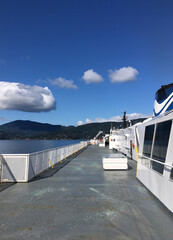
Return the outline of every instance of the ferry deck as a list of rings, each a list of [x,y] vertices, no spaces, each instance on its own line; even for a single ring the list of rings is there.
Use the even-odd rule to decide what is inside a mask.
[[[25,239],[58,240],[110,240],[114,239],[119,240],[164,240],[172,240],[173,236],[173,215],[136,179],[136,162],[129,159],[129,166],[127,171],[104,171],[102,167],[102,154],[115,153],[107,148],[100,148],[97,146],[89,146],[78,154],[58,164],[55,168],[44,173],[29,183],[19,183],[15,184],[0,183],[0,240],[21,240]]]

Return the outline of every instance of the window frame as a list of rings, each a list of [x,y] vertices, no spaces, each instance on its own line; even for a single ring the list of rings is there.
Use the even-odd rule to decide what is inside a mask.
[[[145,130],[143,144],[143,149],[142,153],[143,157],[141,163],[143,165],[147,167],[155,172],[161,176],[163,176],[164,175],[165,165],[164,165],[166,161],[168,148],[169,146],[170,141],[171,133],[173,126],[173,120],[171,119],[169,120],[163,121],[149,125],[145,126]],[[158,125],[165,123],[166,122],[171,122],[171,123],[169,131],[169,135],[167,141],[166,152],[163,161],[160,160],[162,159],[157,157],[153,158],[153,153],[156,140]],[[151,145],[150,156],[146,155],[144,152],[144,146],[145,140],[146,128],[149,126],[151,126],[154,125],[154,129],[152,138]],[[153,162],[156,166],[158,165],[163,166],[163,170],[162,171],[162,167],[161,168],[161,172],[160,172],[153,168]],[[173,181],[173,166],[171,171],[169,179],[172,181]],[[153,161],[155,160],[159,162],[157,162]],[[172,177],[171,175],[172,173]]]
[[[145,126],[144,140],[143,145],[143,149],[142,154],[147,157],[151,158],[152,154],[153,146],[155,135],[156,124],[153,124]],[[145,142],[146,130],[147,127],[152,127],[150,126],[154,126],[153,134],[152,138],[151,143],[150,155],[148,156],[146,155],[148,154],[144,153]]]
[[[164,121],[161,122],[157,123],[156,122],[155,133],[153,141],[153,146],[152,150],[151,159],[156,160],[160,162],[162,162],[160,163],[158,163],[153,161],[153,163],[154,163],[153,165],[151,160],[151,169],[158,173],[162,175],[164,175],[164,173],[165,165],[161,164],[162,163],[165,163],[166,161],[168,147],[170,139],[170,137],[172,126],[172,120],[168,120]],[[159,158],[158,156],[154,157],[153,156],[154,149],[155,145],[156,140],[157,142],[156,136],[157,138],[157,130],[159,126],[157,125],[166,124],[164,123],[169,122],[171,123],[169,131],[169,135],[167,141],[166,152],[164,157],[161,161],[161,157]],[[160,172],[153,168],[153,166],[155,163],[155,166],[159,165],[162,166],[163,170],[162,168],[162,172]]]
[[[173,180],[173,165],[172,168],[170,172],[170,176],[169,178],[172,182]],[[172,175],[172,176],[171,177],[171,175]]]

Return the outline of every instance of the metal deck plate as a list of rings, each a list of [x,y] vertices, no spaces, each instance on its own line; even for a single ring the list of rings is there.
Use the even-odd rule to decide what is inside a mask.
[[[53,175],[38,178],[30,183],[18,183],[0,192],[0,239],[27,240],[39,240],[82,240],[80,239],[90,240],[151,240],[172,240],[173,234],[173,215],[168,212],[162,204],[153,197],[153,195],[135,178],[136,164],[133,160],[129,160],[129,170],[116,172],[112,171],[105,172],[102,168],[102,155],[114,153],[107,148],[100,148],[97,146],[90,146],[68,164]]]

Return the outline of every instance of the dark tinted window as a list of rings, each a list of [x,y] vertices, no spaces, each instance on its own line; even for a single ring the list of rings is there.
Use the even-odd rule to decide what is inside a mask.
[[[165,89],[163,89],[159,90],[156,94],[156,97],[155,97],[157,101],[161,101],[166,99]]]
[[[156,127],[156,131],[154,144],[152,158],[164,163],[165,161],[167,150],[169,138],[172,122],[173,121],[165,121],[167,122],[158,123]],[[152,168],[162,174],[163,174],[164,166],[164,165],[154,162],[152,162]]]
[[[170,87],[165,89],[167,98],[173,91],[173,87]]]
[[[148,157],[150,157],[151,153],[152,142],[153,138],[154,130],[154,125],[149,125],[151,126],[146,126],[145,131],[144,143],[143,154]]]
[[[172,168],[170,177],[173,181],[173,170]]]

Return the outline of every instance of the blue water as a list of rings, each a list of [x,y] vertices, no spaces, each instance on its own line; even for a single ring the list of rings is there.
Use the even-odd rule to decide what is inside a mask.
[[[10,154],[31,153],[36,152],[48,149],[55,148],[62,146],[65,146],[78,143],[82,140],[0,140],[0,154]]]

